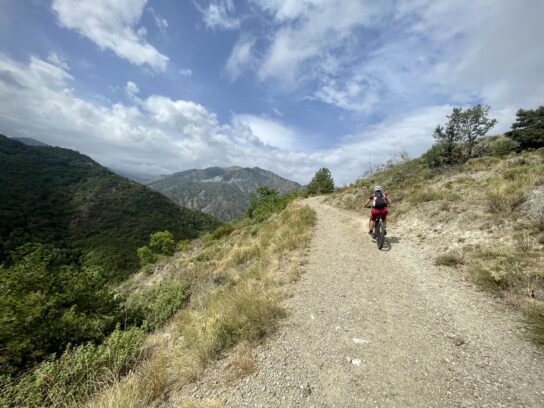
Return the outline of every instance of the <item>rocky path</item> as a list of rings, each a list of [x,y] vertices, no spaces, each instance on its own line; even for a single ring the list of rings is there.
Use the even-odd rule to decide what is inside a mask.
[[[390,228],[388,250],[379,252],[366,233],[366,218],[322,204],[319,199],[310,199],[309,204],[317,211],[318,221],[307,264],[301,279],[296,285],[295,295],[285,302],[290,314],[276,336],[256,351],[258,371],[222,396],[227,406],[238,407],[544,407],[544,357],[541,351],[520,334],[523,324],[511,313],[451,274],[436,269],[431,262],[409,245],[409,237],[397,237],[394,227]]]

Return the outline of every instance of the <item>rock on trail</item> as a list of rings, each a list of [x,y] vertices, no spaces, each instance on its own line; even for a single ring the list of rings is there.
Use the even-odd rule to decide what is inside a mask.
[[[439,270],[410,244],[410,237],[396,236],[394,225],[388,230],[389,247],[379,252],[366,233],[366,217],[322,204],[318,197],[307,201],[317,211],[318,221],[304,273],[295,288],[295,295],[284,302],[290,313],[276,335],[256,350],[258,370],[233,388],[222,393],[224,404],[230,407],[544,407],[544,357],[542,351],[522,336],[524,327],[519,317],[450,273]]]

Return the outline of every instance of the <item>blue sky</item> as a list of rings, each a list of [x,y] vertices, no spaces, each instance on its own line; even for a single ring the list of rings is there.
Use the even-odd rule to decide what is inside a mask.
[[[533,108],[543,103],[544,87],[544,24],[544,1],[477,0],[453,2],[444,0],[283,0],[96,0],[88,3],[76,0],[0,0],[0,132],[10,136],[32,137],[51,144],[79,150],[107,166],[134,173],[163,174],[193,168],[236,165],[262,167],[305,184],[319,167],[330,167],[338,184],[354,181],[369,165],[383,162],[404,150],[416,157],[432,144],[432,129],[443,121],[453,107],[484,103],[492,106],[492,116],[500,120],[494,132],[507,131],[518,108]]]

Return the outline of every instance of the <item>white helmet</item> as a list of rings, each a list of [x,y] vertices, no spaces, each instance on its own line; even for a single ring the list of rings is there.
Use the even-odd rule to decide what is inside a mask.
[[[374,192],[381,191],[382,191],[382,187],[380,185],[376,185],[374,188]]]

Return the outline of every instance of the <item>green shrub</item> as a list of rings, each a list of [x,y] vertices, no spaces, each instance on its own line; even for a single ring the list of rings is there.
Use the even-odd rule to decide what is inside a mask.
[[[92,395],[98,388],[114,381],[126,373],[141,357],[145,334],[141,329],[135,328],[123,331],[117,327],[101,345],[95,345],[90,343],[74,348],[68,348],[59,359],[43,362],[34,369],[16,380],[12,380],[8,377],[2,378],[0,397],[0,407],[22,407],[35,408],[49,406],[62,407],[77,406]]]
[[[281,211],[286,208],[289,202],[293,201],[298,196],[297,193],[292,193],[280,196],[276,190],[264,186],[258,188],[255,192],[250,194],[250,202],[246,210],[246,216],[257,221],[263,221],[273,214]]]
[[[57,250],[40,245],[28,245],[21,248],[15,255],[16,263],[9,267],[0,267],[0,345],[1,373],[13,374],[19,370],[30,368],[52,353],[62,352],[68,343],[77,344],[88,341],[99,341],[113,329],[120,316],[120,298],[116,299],[113,292],[106,283],[105,272],[99,267],[81,267],[77,265],[66,265],[65,261]]]
[[[178,251],[183,251],[187,249],[190,243],[190,241],[188,240],[180,240],[178,243],[177,247]]]
[[[130,314],[137,317],[142,323],[142,327],[147,331],[151,331],[161,327],[166,323],[171,316],[183,306],[187,298],[185,286],[179,283],[173,282],[167,282],[159,285],[143,295],[133,297],[130,307]]]
[[[140,265],[143,266],[157,262],[158,258],[158,255],[154,253],[153,252],[148,246],[140,247],[137,251],[138,256],[140,260]]]
[[[155,233],[150,236],[149,247],[152,251],[158,254],[166,255],[170,256],[174,254],[175,250],[175,242],[174,237],[172,233],[168,231],[160,231]]]
[[[519,148],[519,144],[509,138],[504,137],[490,144],[489,149],[489,154],[493,156],[502,157],[506,156],[511,153],[515,152]]]

